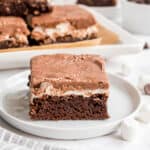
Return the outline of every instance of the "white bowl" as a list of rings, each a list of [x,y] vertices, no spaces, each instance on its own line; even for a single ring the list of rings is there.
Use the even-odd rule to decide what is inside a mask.
[[[128,31],[139,34],[150,35],[150,5],[134,3],[135,2],[130,2],[127,0],[122,0],[122,16],[123,20],[122,20],[123,25]]]

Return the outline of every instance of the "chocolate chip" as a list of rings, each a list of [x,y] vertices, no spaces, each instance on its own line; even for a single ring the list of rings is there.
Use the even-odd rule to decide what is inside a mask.
[[[149,49],[150,47],[148,43],[145,43],[144,48],[145,49]]]
[[[146,95],[150,95],[150,82],[148,85],[147,83],[144,87],[144,91]]]

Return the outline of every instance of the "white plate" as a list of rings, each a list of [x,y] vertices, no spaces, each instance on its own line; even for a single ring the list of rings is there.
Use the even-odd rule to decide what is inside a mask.
[[[110,119],[101,121],[33,121],[29,119],[28,111],[28,104],[29,100],[28,95],[29,90],[27,86],[29,71],[27,71],[20,74],[14,76],[10,78],[2,84],[2,89],[0,96],[1,96],[0,101],[0,114],[2,118],[15,127],[26,132],[36,135],[44,137],[59,139],[80,139],[89,138],[93,137],[100,136],[110,133],[116,129],[121,122],[125,119],[132,117],[136,114],[139,109],[141,101],[140,100],[140,96],[136,89],[132,85],[126,81],[116,76],[109,74],[110,83],[111,83],[110,97],[108,101],[108,110],[111,117]]]
[[[31,58],[32,57],[37,55],[46,54],[64,53],[83,54],[98,54],[108,58],[111,57],[121,55],[136,53],[138,53],[142,51],[144,45],[144,41],[140,40],[129,33],[120,27],[119,25],[115,24],[107,19],[106,18],[90,8],[91,7],[81,6],[91,12],[96,18],[98,22],[107,28],[116,33],[117,33],[120,39],[120,43],[118,44],[110,45],[106,45],[89,47],[75,48],[65,49],[61,49],[35,50],[37,51],[31,49],[31,51],[26,51],[10,52],[0,53],[0,69],[13,68],[18,68],[29,67],[29,62]]]

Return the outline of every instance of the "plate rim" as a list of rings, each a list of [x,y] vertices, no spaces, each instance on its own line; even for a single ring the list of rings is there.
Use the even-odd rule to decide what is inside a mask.
[[[123,81],[121,82],[124,82],[133,89],[136,94],[136,95],[138,98],[138,103],[136,108],[134,108],[133,112],[132,112],[126,116],[120,119],[116,120],[112,122],[107,122],[106,124],[96,125],[91,126],[84,128],[85,127],[77,128],[62,128],[54,127],[42,126],[37,124],[36,126],[34,123],[34,125],[30,122],[22,120],[13,116],[6,111],[4,107],[3,109],[1,105],[0,107],[0,116],[6,121],[13,126],[13,124],[8,121],[8,120],[12,119],[10,120],[17,121],[19,123],[21,123],[27,126],[35,127],[38,128],[42,129],[44,128],[52,130],[66,131],[79,130],[77,131],[81,130],[83,131],[89,129],[91,130],[96,128],[98,128],[96,127],[101,128],[113,125],[114,124],[118,124],[122,122],[122,121],[127,119],[131,117],[136,115],[138,112],[142,104],[140,92],[135,88],[133,84],[132,84],[126,80],[117,75],[108,72],[108,75],[114,78],[118,78],[118,79]],[[27,71],[24,71],[20,73],[14,75],[8,78],[4,81],[4,84],[8,84],[6,83],[10,81],[8,80],[12,80],[12,78],[17,78],[15,77],[21,76],[28,73],[29,71],[30,70],[25,70]],[[3,99],[4,98],[0,97],[0,103],[2,106]],[[1,86],[0,88],[0,92],[3,92],[5,88],[2,90]],[[4,117],[9,117],[7,118]]]

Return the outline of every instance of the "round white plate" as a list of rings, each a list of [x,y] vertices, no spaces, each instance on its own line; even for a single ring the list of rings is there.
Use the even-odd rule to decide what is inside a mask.
[[[139,109],[141,103],[140,96],[138,92],[131,84],[124,80],[114,75],[109,74],[109,78],[111,85],[110,93],[110,97],[108,101],[108,110],[110,115],[110,119],[97,121],[34,121],[30,120],[28,113],[29,111],[29,90],[27,86],[29,71],[21,73],[10,78],[2,84],[0,96],[0,116],[13,126],[19,129],[32,134],[44,137],[59,139],[81,139],[93,137],[100,136],[110,133],[116,129],[121,122],[125,119],[132,117],[136,114]]]

